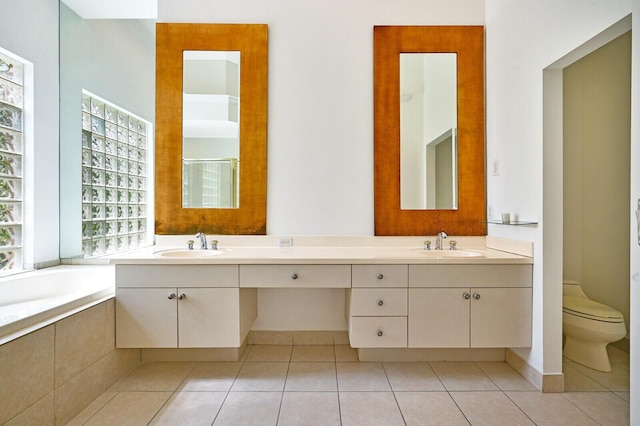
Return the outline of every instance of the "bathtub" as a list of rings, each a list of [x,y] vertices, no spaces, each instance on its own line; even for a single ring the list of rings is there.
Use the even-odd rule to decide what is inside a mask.
[[[62,265],[0,278],[0,344],[2,344],[60,320],[65,317],[114,297],[115,289],[115,274],[113,266],[80,266]]]

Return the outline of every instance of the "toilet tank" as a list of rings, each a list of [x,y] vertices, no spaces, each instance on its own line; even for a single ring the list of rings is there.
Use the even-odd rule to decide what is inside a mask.
[[[576,281],[570,280],[563,280],[563,296],[564,296],[587,297],[583,291],[580,284]]]

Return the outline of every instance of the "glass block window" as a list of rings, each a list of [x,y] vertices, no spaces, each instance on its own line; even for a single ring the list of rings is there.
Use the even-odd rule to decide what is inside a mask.
[[[23,76],[24,64],[0,52],[0,273],[9,271],[13,269],[22,269],[23,217],[23,139],[24,80]]]
[[[102,255],[135,248],[145,244],[149,239],[147,217],[148,207],[147,140],[150,123],[129,113],[122,109],[83,90],[82,111],[82,220],[83,256],[88,257]]]

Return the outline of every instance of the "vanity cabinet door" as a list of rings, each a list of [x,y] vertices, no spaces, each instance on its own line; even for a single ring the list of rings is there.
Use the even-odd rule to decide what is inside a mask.
[[[471,288],[471,347],[479,348],[500,347],[512,348],[519,347],[531,347],[532,288]]]
[[[173,288],[118,288],[116,292],[116,347],[121,348],[168,348],[177,346],[177,289]]]
[[[178,346],[182,348],[213,347],[238,347],[240,331],[239,314],[239,288],[178,288]]]
[[[469,347],[470,319],[469,288],[410,288],[409,293],[408,338],[408,347],[413,348],[464,348]]]

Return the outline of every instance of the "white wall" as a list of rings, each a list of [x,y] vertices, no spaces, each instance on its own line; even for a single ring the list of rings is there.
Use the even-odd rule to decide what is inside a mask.
[[[540,0],[535,2],[520,0],[485,0],[486,29],[487,161],[490,165],[495,158],[499,160],[500,176],[493,176],[489,169],[487,184],[488,207],[496,214],[507,211],[523,220],[539,221],[538,227],[517,227],[490,225],[488,234],[534,241],[534,311],[533,346],[531,350],[522,350],[518,353],[540,371],[549,374],[559,374],[562,370],[561,346],[562,254],[562,147],[543,145],[543,114],[553,114],[543,109],[543,96],[558,89],[557,79],[544,86],[543,70],[550,65],[630,13],[631,0],[601,0],[586,2],[579,0]],[[546,151],[542,148],[555,148]]]
[[[480,25],[484,23],[484,2],[476,0],[400,0],[392,2],[357,0],[344,1],[338,0],[315,1],[293,0],[213,2],[209,0],[158,0],[158,21],[165,22],[265,23],[269,25],[269,60],[267,230],[269,234],[342,235],[373,235],[373,25],[439,24]]]
[[[49,0],[34,0],[26,1],[0,0],[0,45],[4,48],[34,64],[34,88],[35,92],[34,129],[34,160],[31,165],[34,174],[33,191],[24,197],[32,196],[37,200],[33,210],[35,224],[32,229],[25,229],[26,244],[30,244],[32,248],[31,253],[25,251],[26,263],[40,264],[59,260],[58,165],[58,75],[58,2]]]

